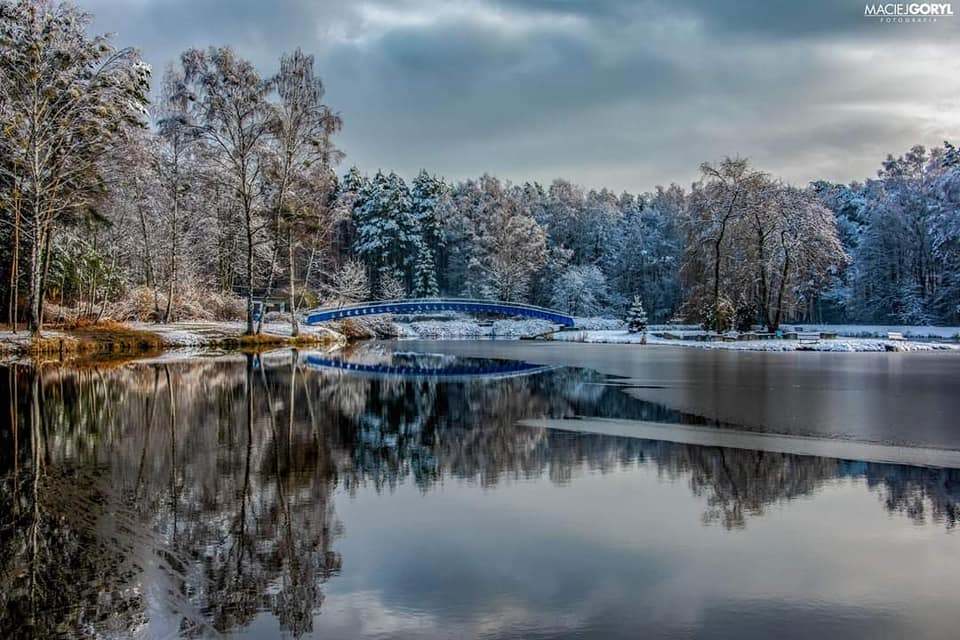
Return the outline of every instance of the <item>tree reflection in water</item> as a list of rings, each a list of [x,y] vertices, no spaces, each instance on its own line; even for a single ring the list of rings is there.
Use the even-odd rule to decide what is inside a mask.
[[[774,504],[813,494],[825,483],[845,479],[863,483],[880,496],[883,508],[917,522],[956,526],[959,472],[564,432],[517,426],[522,418],[588,416],[687,422],[695,419],[630,397],[599,374],[577,369],[557,369],[524,377],[447,381],[437,376],[359,376],[335,368],[311,369],[297,352],[83,368],[10,366],[0,371],[0,397],[9,408],[0,438],[0,636],[201,634],[243,628],[263,611],[273,612],[283,629],[296,637],[309,631],[323,600],[323,585],[342,569],[335,542],[344,532],[335,512],[335,492],[355,493],[361,485],[383,490],[411,481],[425,493],[447,476],[491,487],[515,479],[547,476],[556,483],[571,483],[578,474],[649,464],[669,480],[685,480],[706,505],[702,520],[736,530]],[[411,357],[364,348],[349,355],[356,362],[411,365]]]

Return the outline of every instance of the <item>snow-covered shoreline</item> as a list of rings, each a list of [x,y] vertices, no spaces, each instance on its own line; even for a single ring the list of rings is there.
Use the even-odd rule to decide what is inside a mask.
[[[664,345],[716,350],[755,351],[808,351],[831,352],[881,352],[960,351],[960,344],[937,342],[923,342],[912,340],[893,340],[874,338],[845,337],[821,340],[815,343],[801,343],[797,340],[782,339],[726,341],[707,341],[684,339],[669,339],[647,334],[647,345]],[[557,341],[592,343],[623,344],[638,344],[642,342],[642,334],[630,333],[625,330],[603,331],[574,331],[555,333],[552,338]],[[828,326],[824,331],[833,331]]]
[[[239,339],[247,328],[245,322],[237,321],[185,321],[166,324],[155,324],[143,322],[132,322],[124,323],[130,328],[158,335],[166,347],[194,347],[215,344],[226,340]],[[300,338],[326,340],[337,342],[343,341],[343,336],[326,327],[300,324]],[[267,337],[291,338],[291,325],[287,322],[264,322],[261,334]]]
[[[299,337],[292,337],[290,323],[278,322],[264,323],[261,334],[254,336],[245,336],[246,323],[233,321],[186,321],[163,324],[136,322],[92,324],[77,328],[56,328],[44,329],[38,338],[25,329],[15,333],[9,330],[0,331],[0,357],[4,362],[91,356],[99,354],[129,355],[171,349],[230,348],[244,346],[343,346],[348,342],[345,336],[327,327],[302,325]]]
[[[482,324],[468,320],[420,321],[394,324],[401,339],[422,339],[502,338],[513,339],[538,336],[556,330],[557,326],[546,321],[530,319],[531,320],[502,320]]]

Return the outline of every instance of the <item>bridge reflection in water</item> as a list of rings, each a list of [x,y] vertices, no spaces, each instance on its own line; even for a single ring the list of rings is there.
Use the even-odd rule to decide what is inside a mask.
[[[307,354],[302,361],[311,368],[340,370],[355,376],[376,379],[389,379],[416,380],[427,379],[448,382],[461,382],[482,379],[501,379],[535,375],[556,369],[555,365],[541,365],[519,361],[485,359],[455,358],[443,355],[394,353],[388,363],[369,363],[355,362],[313,354]]]

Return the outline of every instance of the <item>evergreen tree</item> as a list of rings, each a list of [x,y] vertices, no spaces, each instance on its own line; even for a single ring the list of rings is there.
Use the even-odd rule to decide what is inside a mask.
[[[411,214],[419,235],[434,254],[443,243],[442,219],[448,205],[448,187],[442,178],[431,176],[422,169],[412,183],[410,190],[410,202]]]
[[[415,293],[421,289],[438,292],[431,295],[439,295],[439,282],[437,278],[437,264],[443,256],[445,243],[444,238],[443,220],[450,210],[449,188],[443,179],[429,175],[425,170],[421,170],[412,183],[410,191],[411,215],[417,237],[418,245],[413,273],[413,289]],[[433,281],[432,287],[426,282],[421,282],[421,261],[430,260],[432,274],[429,279]],[[430,256],[422,256],[422,252],[427,252]]]
[[[436,278],[436,271],[432,253],[425,242],[420,242],[417,260],[414,272],[414,296],[420,298],[439,297],[439,290]]]
[[[357,199],[360,204],[353,207],[353,217],[357,235],[354,251],[366,264],[375,289],[382,289],[381,279],[391,276],[399,277],[403,281],[408,282],[412,279],[404,276],[411,274],[416,254],[416,229],[411,213],[409,190],[401,177],[394,173],[386,174],[379,172],[361,190]]]
[[[647,315],[645,311],[641,300],[639,296],[635,296],[632,304],[628,312],[626,320],[629,333],[635,333],[646,332],[648,324]]]

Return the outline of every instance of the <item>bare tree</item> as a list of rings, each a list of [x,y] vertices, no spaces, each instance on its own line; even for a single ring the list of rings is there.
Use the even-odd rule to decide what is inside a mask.
[[[724,273],[724,252],[729,240],[729,233],[736,222],[754,207],[759,206],[757,202],[764,186],[769,179],[765,173],[751,169],[748,159],[726,158],[717,166],[705,162],[701,167],[702,181],[694,185],[691,193],[687,219],[688,239],[686,262],[688,270],[691,264],[701,260],[705,251],[709,253],[707,260],[712,272],[711,316],[710,320],[715,330],[720,331],[724,324],[722,280]]]
[[[308,218],[309,207],[290,205],[290,191],[297,186],[296,174],[306,172],[322,175],[317,169],[328,167],[342,156],[331,142],[332,135],[339,130],[342,124],[340,117],[323,104],[324,86],[314,71],[314,58],[298,49],[281,58],[280,70],[273,80],[280,101],[273,111],[272,127],[276,148],[272,176],[275,181],[274,209],[279,229],[283,231],[287,252],[288,290],[292,335],[298,336],[299,328],[296,316],[295,274],[295,239],[297,231]]]
[[[261,241],[260,234],[265,225],[262,219],[264,145],[268,136],[271,122],[267,99],[271,84],[263,81],[251,63],[238,57],[230,47],[212,48],[207,51],[192,48],[181,55],[185,82],[190,91],[189,98],[196,111],[196,129],[199,135],[219,151],[212,156],[225,170],[239,206],[246,240],[245,293],[247,305],[247,334],[253,334],[253,264],[255,247]]]
[[[346,304],[368,300],[371,294],[365,265],[357,259],[349,259],[336,271],[331,283],[327,288],[331,296],[339,303]]]
[[[824,288],[831,273],[843,267],[849,259],[840,240],[835,219],[832,213],[822,205],[810,191],[788,187],[780,188],[777,200],[776,250],[772,264],[770,280],[776,282],[776,298],[766,301],[765,316],[769,330],[774,331],[779,327],[785,311],[795,304],[797,296]]]
[[[191,150],[199,139],[199,129],[194,123],[190,113],[191,93],[187,86],[184,73],[170,65],[162,78],[160,101],[156,116],[160,144],[156,150],[155,159],[155,170],[169,201],[168,216],[168,244],[167,298],[163,318],[164,323],[174,321],[174,301],[178,276],[183,200],[191,188],[191,183],[197,176],[191,170],[192,161]]]

